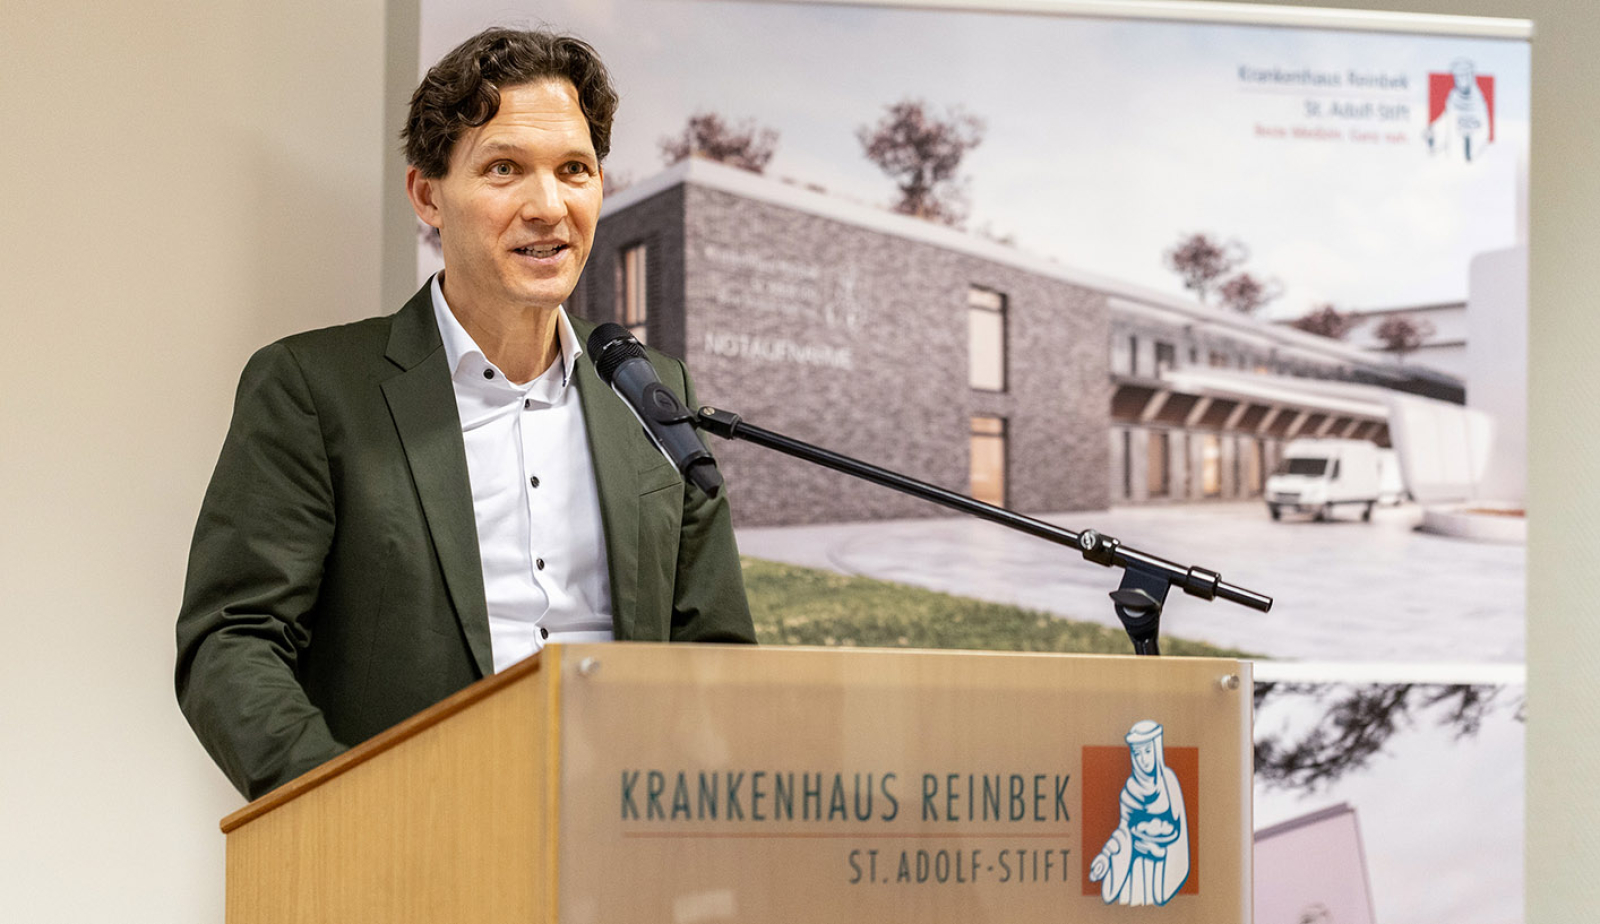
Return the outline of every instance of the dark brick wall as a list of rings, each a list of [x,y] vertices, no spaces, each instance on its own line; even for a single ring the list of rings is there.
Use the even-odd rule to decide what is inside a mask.
[[[1027,513],[1098,509],[1110,504],[1201,500],[1202,442],[1207,432],[1169,426],[1171,492],[1158,500],[1147,495],[1149,426],[1110,426],[1111,372],[1155,376],[1157,340],[1173,344],[1176,366],[1209,366],[1211,352],[1223,354],[1230,369],[1269,369],[1280,374],[1360,380],[1363,371],[1338,362],[1310,363],[1223,335],[1131,315],[1110,318],[1104,294],[991,260],[703,186],[680,184],[603,219],[587,271],[567,307],[595,320],[616,320],[616,268],[623,248],[647,243],[651,345],[690,361],[701,403],[719,404],[744,415],[752,423],[964,493],[969,491],[969,427],[972,414],[1003,416],[1008,438],[1007,506]],[[737,523],[771,525],[942,515],[942,509],[755,446],[712,440],[734,495]],[[973,390],[967,384],[967,294],[974,285],[1007,296],[1008,387],[1002,394]],[[1250,497],[1235,456],[1254,451],[1255,440],[1220,444],[1221,498]],[[1268,468],[1277,460],[1280,440],[1265,436]]]
[[[684,187],[679,185],[603,219],[597,228],[594,246],[580,283],[567,305],[569,311],[597,322],[621,320],[617,309],[616,277],[621,251],[641,243],[648,245],[646,275],[648,313],[646,334],[650,345],[673,356],[684,357],[685,347],[683,304],[684,278]]]
[[[969,490],[969,417],[993,413],[1008,419],[1008,507],[1037,512],[1103,508],[1109,503],[1107,313],[1103,295],[973,256],[703,187],[680,187],[605,220],[605,239],[620,245],[628,236],[653,233],[670,240],[673,209],[683,215],[684,310],[658,301],[652,315],[683,317],[684,347],[703,403],[723,404],[756,424],[965,493]],[[717,441],[715,447],[732,488],[737,520],[743,524],[785,524],[935,515],[942,509],[748,444]],[[1004,293],[1008,300],[1008,389],[1003,395],[974,391],[967,384],[967,293],[974,285]],[[644,211],[663,223],[649,230]]]

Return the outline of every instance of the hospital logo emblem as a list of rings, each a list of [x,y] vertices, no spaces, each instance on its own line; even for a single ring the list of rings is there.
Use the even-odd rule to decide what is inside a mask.
[[[1083,750],[1083,799],[1084,865],[1083,894],[1098,894],[1105,903],[1131,906],[1164,905],[1180,894],[1198,894],[1200,884],[1197,849],[1198,747],[1166,747],[1163,725],[1146,719],[1131,726],[1123,746],[1086,746]]]
[[[1429,73],[1429,96],[1428,125],[1423,136],[1431,155],[1470,162],[1479,158],[1495,137],[1495,87],[1493,75],[1478,74],[1472,61],[1461,57],[1452,63],[1449,73]]]

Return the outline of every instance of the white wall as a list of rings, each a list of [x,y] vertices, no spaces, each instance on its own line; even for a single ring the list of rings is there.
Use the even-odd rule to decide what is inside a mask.
[[[5,0],[0,29],[0,291],[4,292],[0,362],[0,608],[5,629],[0,683],[0,919],[22,922],[221,922],[224,856],[217,820],[242,803],[200,749],[176,708],[172,691],[173,630],[190,530],[227,421],[235,379],[252,348],[295,329],[370,315],[380,308],[380,257],[385,19],[383,0],[252,2],[238,0]]]
[[[216,820],[239,803],[188,733],[170,694],[171,637],[189,531],[224,428],[236,375],[253,347],[291,330],[367,315],[388,307],[410,276],[405,260],[381,266],[379,239],[403,240],[405,212],[395,207],[392,91],[385,125],[385,34],[395,37],[388,85],[405,82],[404,43],[415,0],[251,3],[240,0],[6,0],[0,40],[0,275],[6,296],[0,368],[0,598],[7,635],[0,699],[0,915],[16,921],[219,922],[223,858]],[[1593,479],[1600,422],[1600,315],[1590,305],[1592,255],[1600,250],[1600,178],[1589,168],[1600,151],[1600,91],[1591,77],[1600,21],[1588,0],[1339,0],[1341,6],[1535,18],[1530,421],[1529,921],[1587,921],[1600,902],[1600,825],[1600,711],[1597,690],[1600,492],[1568,489]]]
[[[1600,618],[1595,617],[1600,586],[1600,491],[1584,489],[1600,468],[1600,312],[1595,311],[1593,255],[1600,252],[1600,175],[1592,168],[1600,149],[1600,90],[1594,79],[1594,59],[1600,44],[1600,17],[1592,0],[1340,0],[1336,5],[1355,8],[1534,19],[1531,177],[1528,468],[1529,475],[1527,820],[1526,873],[1528,922],[1591,922],[1600,903],[1600,877],[1592,873],[1600,857],[1600,796],[1592,782],[1600,777]],[[1277,0],[1287,6],[1333,5],[1302,0]]]
[[[1471,329],[1467,345],[1467,397],[1469,405],[1487,413],[1493,421],[1493,450],[1480,483],[1480,498],[1518,504],[1525,502],[1528,476],[1527,427],[1528,389],[1528,326],[1519,319],[1527,302],[1529,252],[1525,246],[1481,254],[1472,261],[1469,284]]]

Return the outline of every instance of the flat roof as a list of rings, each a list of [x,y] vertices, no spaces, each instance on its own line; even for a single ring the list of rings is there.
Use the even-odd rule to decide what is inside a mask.
[[[1209,369],[1191,369],[1163,372],[1162,384],[1177,391],[1258,403],[1292,405],[1328,412],[1387,420],[1389,416],[1388,396],[1392,391],[1379,386],[1329,382],[1285,376],[1266,376]]]
[[[1114,315],[1135,316],[1222,335],[1277,351],[1282,358],[1351,364],[1403,376],[1416,375],[1459,383],[1459,378],[1427,367],[1400,366],[1391,360],[1377,361],[1369,350],[1285,326],[1082,269],[947,226],[889,211],[885,208],[846,199],[794,181],[777,179],[701,158],[689,158],[605,198],[602,220],[682,184],[716,190],[979,258],[1102,293]]]
[[[1273,837],[1340,817],[1357,815],[1354,809],[1347,803],[1343,802],[1290,819],[1278,823],[1254,832],[1254,841],[1259,842]]]

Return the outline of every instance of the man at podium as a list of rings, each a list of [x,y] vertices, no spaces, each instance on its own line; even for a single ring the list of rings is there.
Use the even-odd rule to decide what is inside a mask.
[[[205,747],[243,794],[253,799],[479,679],[558,641],[754,642],[726,500],[687,486],[642,432],[629,410],[600,380],[583,345],[594,324],[567,315],[561,305],[574,289],[594,241],[616,95],[595,51],[578,38],[491,28],[446,54],[416,89],[404,133],[408,196],[419,218],[439,231],[446,268],[393,315],[290,336],[255,353],[242,374],[230,427],[197,522],[177,630],[176,688],[180,705]],[[650,352],[660,379],[694,407],[693,390],[682,362]]]

